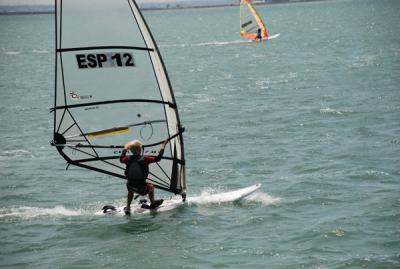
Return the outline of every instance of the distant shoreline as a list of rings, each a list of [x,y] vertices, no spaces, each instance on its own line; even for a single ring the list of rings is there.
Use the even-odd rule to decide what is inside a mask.
[[[188,9],[207,8],[211,8],[232,7],[237,7],[241,4],[219,4],[221,5],[217,5],[191,6],[186,6],[188,7],[180,6],[176,6],[165,8],[139,8],[142,10],[147,10],[145,11],[152,10],[164,10],[169,9],[173,10],[182,9]],[[307,2],[314,2],[329,1],[327,0],[275,0],[277,2],[259,2],[251,3],[255,6],[261,5],[282,4],[300,3]],[[270,0],[273,1],[275,1],[274,0]]]
[[[37,11],[39,12],[31,11],[23,11],[19,12],[0,12],[0,15],[37,15],[50,14],[54,14],[54,11]]]
[[[158,7],[143,7],[139,9],[146,11],[159,10],[163,10],[170,9],[168,10],[188,9],[207,8],[211,8],[232,7],[239,6],[239,4],[219,4],[221,5],[188,6],[182,6]],[[54,7],[50,6],[45,6],[50,10],[42,11],[0,11],[0,15],[37,15],[50,14],[54,14]],[[273,0],[269,0],[273,2],[256,2],[252,5],[260,5],[281,4],[301,3],[306,2],[311,2],[328,1],[326,0]],[[0,5],[0,9],[2,8]]]

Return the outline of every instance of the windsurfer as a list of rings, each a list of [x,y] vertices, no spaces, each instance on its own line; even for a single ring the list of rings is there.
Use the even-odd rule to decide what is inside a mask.
[[[163,203],[163,199],[157,200],[154,199],[154,186],[150,183],[145,183],[149,173],[149,164],[157,162],[161,160],[163,155],[165,147],[169,140],[165,140],[162,144],[158,156],[142,155],[142,151],[143,145],[139,140],[133,140],[133,141],[126,143],[120,157],[120,162],[126,164],[126,168],[125,173],[128,181],[126,185],[128,190],[127,201],[127,206],[124,208],[125,214],[130,215],[130,206],[134,196],[134,191],[141,195],[145,195],[148,194],[150,201],[150,209],[154,209]],[[126,156],[128,150],[130,150],[133,155],[129,156]]]
[[[257,41],[261,41],[262,39],[262,33],[260,28],[258,28],[257,33],[257,34],[254,40]]]

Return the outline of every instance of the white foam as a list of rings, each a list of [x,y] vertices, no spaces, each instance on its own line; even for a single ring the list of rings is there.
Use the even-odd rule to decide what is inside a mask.
[[[190,203],[199,204],[204,204],[219,203],[224,202],[216,196],[214,195],[217,195],[223,191],[215,189],[209,188],[208,188],[201,191],[200,195],[196,196],[192,196],[188,198],[188,200]]]
[[[53,208],[45,208],[24,206],[7,208],[0,208],[0,219],[8,218],[29,219],[40,217],[48,217],[57,218],[73,216],[79,216],[87,214],[96,209],[100,208],[100,202],[94,206],[93,205],[89,208],[73,209],[69,209],[62,206],[56,206]],[[237,191],[228,191],[217,188],[204,189],[198,196],[189,196],[187,200],[189,204],[201,205],[216,204],[231,202],[237,199]],[[263,205],[268,205],[276,203],[280,201],[280,198],[273,197],[258,190],[256,192],[251,194],[248,196],[243,198],[244,201],[250,201],[260,203]],[[176,207],[181,202],[181,198],[175,197],[170,200],[166,200],[165,205],[170,204],[172,205],[159,211],[166,211]],[[119,206],[123,206],[125,199],[120,199],[116,202]]]
[[[271,195],[261,192],[256,192],[244,198],[245,199],[249,201],[258,202],[264,205],[268,205],[277,203],[282,199],[278,197],[269,196]]]
[[[76,210],[72,209],[67,209],[62,206],[57,206],[53,208],[43,208],[23,206],[22,207],[8,208],[0,208],[0,218],[13,218],[30,219],[41,216],[51,216],[56,217],[71,216],[75,216],[82,215],[82,211],[79,209]]]
[[[237,197],[237,193],[235,191],[227,192],[225,190],[217,189],[206,189],[201,192],[199,196],[188,197],[189,204],[190,203],[202,205],[211,204],[216,204],[235,201]],[[261,204],[266,205],[273,204],[280,201],[280,198],[276,198],[269,195],[258,190],[257,191],[243,198],[243,200],[261,203]]]

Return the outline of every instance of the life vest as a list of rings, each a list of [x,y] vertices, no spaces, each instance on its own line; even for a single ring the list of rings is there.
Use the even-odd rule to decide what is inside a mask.
[[[125,171],[125,175],[130,182],[139,187],[144,187],[149,173],[149,170],[148,165],[145,164],[143,156],[139,159],[135,159],[132,155],[128,161]]]

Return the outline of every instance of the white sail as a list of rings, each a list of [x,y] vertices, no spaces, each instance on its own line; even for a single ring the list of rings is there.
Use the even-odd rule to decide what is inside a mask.
[[[136,3],[132,0],[56,0],[56,78],[54,108],[54,134],[53,143],[68,163],[121,178],[125,178],[124,173],[125,165],[119,162],[119,156],[124,144],[133,139],[140,139],[145,146],[145,155],[157,155],[160,143],[164,140],[169,139],[163,158],[159,163],[151,164],[148,182],[152,183],[158,188],[178,194],[186,192],[185,169],[183,141],[178,112],[170,82],[156,44]]]

